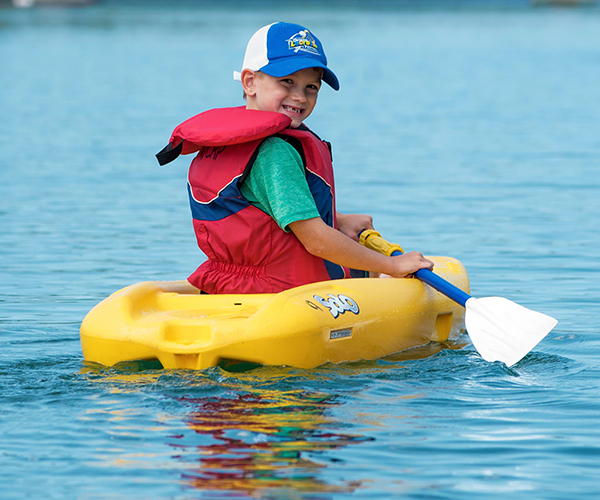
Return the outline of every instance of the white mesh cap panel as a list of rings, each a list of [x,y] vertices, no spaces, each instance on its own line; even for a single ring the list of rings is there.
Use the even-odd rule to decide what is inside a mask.
[[[267,35],[270,28],[274,23],[271,24],[260,29],[254,34],[248,43],[242,67],[242,71],[245,69],[249,69],[253,71],[257,71],[269,63],[267,55]],[[241,79],[241,73],[234,70],[234,79],[240,81]]]

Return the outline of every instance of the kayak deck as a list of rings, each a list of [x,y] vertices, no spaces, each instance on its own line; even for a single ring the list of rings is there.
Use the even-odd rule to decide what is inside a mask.
[[[112,294],[91,310],[81,325],[81,343],[85,360],[108,366],[124,361],[145,360],[158,360],[164,368],[203,369],[232,362],[239,362],[312,368],[329,362],[336,363],[379,358],[433,341],[454,340],[464,329],[464,308],[416,279],[363,279],[338,280],[309,284],[275,294],[229,295],[203,295],[186,281],[145,282],[132,285]],[[466,272],[460,261],[447,257],[429,257],[435,264],[435,272],[466,292],[470,291]]]

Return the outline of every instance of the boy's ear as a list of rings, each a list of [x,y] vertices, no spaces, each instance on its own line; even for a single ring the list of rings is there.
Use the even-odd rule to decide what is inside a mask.
[[[241,74],[241,81],[244,91],[247,96],[254,96],[256,93],[256,73],[249,69],[244,69]]]

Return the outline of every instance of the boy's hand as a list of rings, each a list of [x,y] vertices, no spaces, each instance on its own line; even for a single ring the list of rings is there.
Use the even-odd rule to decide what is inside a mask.
[[[338,230],[355,241],[359,241],[359,234],[366,229],[373,229],[373,220],[372,216],[364,214],[344,214],[337,212],[337,216]]]
[[[421,269],[427,269],[432,270],[435,263],[425,258],[420,252],[412,251],[402,255],[391,257],[394,263],[394,271],[388,274],[394,277],[399,278],[407,277]]]

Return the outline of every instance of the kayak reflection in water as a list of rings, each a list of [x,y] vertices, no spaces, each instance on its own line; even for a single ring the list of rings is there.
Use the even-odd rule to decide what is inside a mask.
[[[326,467],[327,457],[322,452],[372,440],[359,435],[343,434],[329,429],[340,425],[326,414],[328,409],[337,404],[332,396],[301,391],[260,390],[256,392],[237,393],[231,398],[214,397],[204,398],[182,398],[182,401],[196,406],[186,423],[196,434],[173,436],[173,441],[168,444],[180,450],[180,455],[173,457],[187,462],[197,461],[197,470],[183,475],[186,482],[192,487],[203,490],[235,490],[249,493],[277,489],[289,489],[306,492],[352,492],[361,485],[361,481],[345,481],[340,484],[331,484],[319,476],[321,470]],[[318,462],[311,458],[318,453]]]

